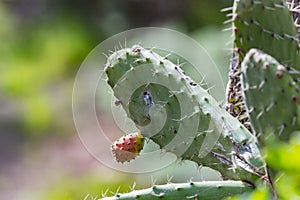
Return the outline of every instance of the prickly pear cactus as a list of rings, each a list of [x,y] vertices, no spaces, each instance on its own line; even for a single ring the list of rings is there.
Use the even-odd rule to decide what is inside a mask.
[[[296,67],[300,67],[300,55],[298,33],[291,14],[286,4],[283,0],[262,0],[258,1],[250,0],[245,0],[241,1],[235,1],[233,10],[234,14],[233,19],[233,30],[235,34],[235,43],[236,51],[239,56],[240,63],[248,51],[252,48],[256,48],[261,50],[277,59],[281,63],[288,66],[292,66],[297,69]]]
[[[273,133],[282,140],[288,140],[291,133],[297,130],[300,130],[299,117],[300,89],[297,83],[290,74],[291,72],[272,57],[256,49],[251,49],[247,54],[242,64],[243,84],[245,95],[246,104],[250,113],[250,117],[253,127],[258,135],[263,140],[268,137],[267,133]]]
[[[296,70],[300,70],[300,56],[298,31],[295,25],[298,24],[299,8],[295,4],[287,6],[286,2],[279,0],[262,0],[258,1],[248,0],[236,0],[233,7],[232,22],[232,28],[234,36],[234,51],[229,76],[229,82],[227,88],[227,101],[226,110],[241,121],[249,130],[255,134],[256,130],[252,130],[250,125],[255,122],[249,120],[249,114],[247,111],[245,103],[245,98],[241,81],[241,64],[247,52],[252,48],[257,48],[274,57],[283,65],[287,66],[291,69]],[[290,11],[294,12],[295,24],[293,18]],[[297,78],[294,74],[293,78]]]
[[[299,108],[300,89],[299,85],[300,57],[299,42],[300,34],[300,4],[298,0],[235,0],[232,9],[231,19],[234,38],[234,45],[227,89],[226,113],[209,94],[189,77],[176,65],[150,50],[137,46],[120,50],[109,56],[105,70],[108,78],[108,83],[112,88],[116,97],[128,115],[133,121],[144,137],[148,137],[168,152],[172,152],[180,159],[193,161],[199,165],[209,167],[218,171],[224,178],[234,180],[222,182],[168,184],[123,194],[118,194],[112,199],[140,199],[169,198],[220,199],[232,194],[241,193],[252,188],[237,180],[245,181],[254,185],[256,180],[261,179],[270,186],[275,200],[276,194],[258,147],[257,135],[261,146],[268,138],[270,133],[279,139],[285,141],[289,139],[291,133],[300,129]],[[121,157],[121,162],[130,161],[130,157]],[[113,149],[123,146],[117,141]],[[132,144],[127,145],[129,151],[133,152]],[[212,137],[216,140],[206,140]]]
[[[162,148],[169,152],[173,153],[180,159],[187,160],[191,160],[202,166],[207,166],[220,172],[224,178],[235,180],[244,180],[254,183],[255,179],[266,177],[266,173],[263,161],[258,150],[256,138],[234,118],[218,106],[217,102],[203,89],[182,71],[179,67],[150,50],[145,49],[139,46],[120,50],[112,54],[108,59],[105,71],[108,77],[108,83],[112,88],[116,97],[128,115],[134,122],[143,135],[150,138]],[[211,149],[204,145],[205,138],[209,136],[213,138],[217,138]],[[200,149],[203,145],[204,149]]]

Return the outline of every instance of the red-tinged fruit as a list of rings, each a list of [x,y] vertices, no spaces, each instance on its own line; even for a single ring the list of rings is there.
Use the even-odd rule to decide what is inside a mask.
[[[120,163],[129,162],[135,158],[140,152],[143,148],[144,144],[144,139],[143,135],[139,132],[139,133],[128,134],[123,136],[114,142],[112,146],[112,152],[117,162],[122,162]]]

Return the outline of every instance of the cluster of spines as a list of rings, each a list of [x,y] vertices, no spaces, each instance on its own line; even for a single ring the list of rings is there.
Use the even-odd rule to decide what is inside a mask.
[[[254,189],[252,185],[239,181],[211,181],[207,182],[201,182],[179,183],[170,183],[163,185],[155,185],[147,189],[141,190],[134,190],[128,193],[123,193],[125,194],[118,193],[111,197],[105,197],[101,200],[126,200],[137,199],[141,200],[160,199],[190,199],[213,200],[217,200],[232,196],[241,194],[252,191]]]

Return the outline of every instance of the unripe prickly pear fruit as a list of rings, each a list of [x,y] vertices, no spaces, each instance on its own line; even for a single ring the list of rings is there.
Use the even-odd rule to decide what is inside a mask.
[[[114,142],[112,146],[112,152],[117,162],[121,162],[121,163],[125,162],[129,162],[135,158],[140,152],[143,148],[144,144],[144,139],[143,135],[139,132],[139,133],[128,134],[123,136]]]

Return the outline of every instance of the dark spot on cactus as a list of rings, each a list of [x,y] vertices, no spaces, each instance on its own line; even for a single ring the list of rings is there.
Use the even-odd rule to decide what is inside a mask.
[[[260,27],[260,32],[264,32],[266,30],[262,27]]]
[[[136,45],[136,46],[131,47],[134,48],[131,50],[135,53],[140,53],[141,51],[140,47]]]
[[[283,74],[283,72],[279,70],[280,71],[276,71],[276,76],[278,79],[282,78]]]
[[[271,35],[271,37],[275,38],[273,37],[275,37],[275,33],[272,32]]]
[[[287,124],[285,123],[283,123],[283,127],[286,128],[287,126]]]
[[[164,64],[163,61],[158,62],[162,65]]]
[[[265,69],[269,69],[270,67],[269,63],[266,63],[264,66]]]
[[[192,182],[190,182],[190,185],[193,186],[195,184]]]
[[[204,101],[206,102],[210,102],[209,101],[207,97],[204,97]]]
[[[288,83],[290,87],[296,84],[294,82],[290,82]]]
[[[119,106],[122,102],[119,100],[117,100],[114,102],[115,106]]]
[[[233,27],[233,30],[236,34],[238,32],[238,28],[237,27]]]
[[[192,86],[196,86],[198,85],[194,82],[193,82],[188,83]]]
[[[146,58],[146,62],[150,62],[150,58]]]
[[[177,132],[176,128],[175,130],[174,128],[173,133],[176,134]]]
[[[242,53],[242,49],[241,48],[237,48],[237,53],[240,53],[238,54]]]
[[[254,23],[254,19],[252,17],[249,22],[252,23]]]
[[[296,103],[298,102],[298,97],[294,96],[292,96],[292,101]]]
[[[286,93],[285,92],[284,88],[281,88],[280,92],[282,93]]]

